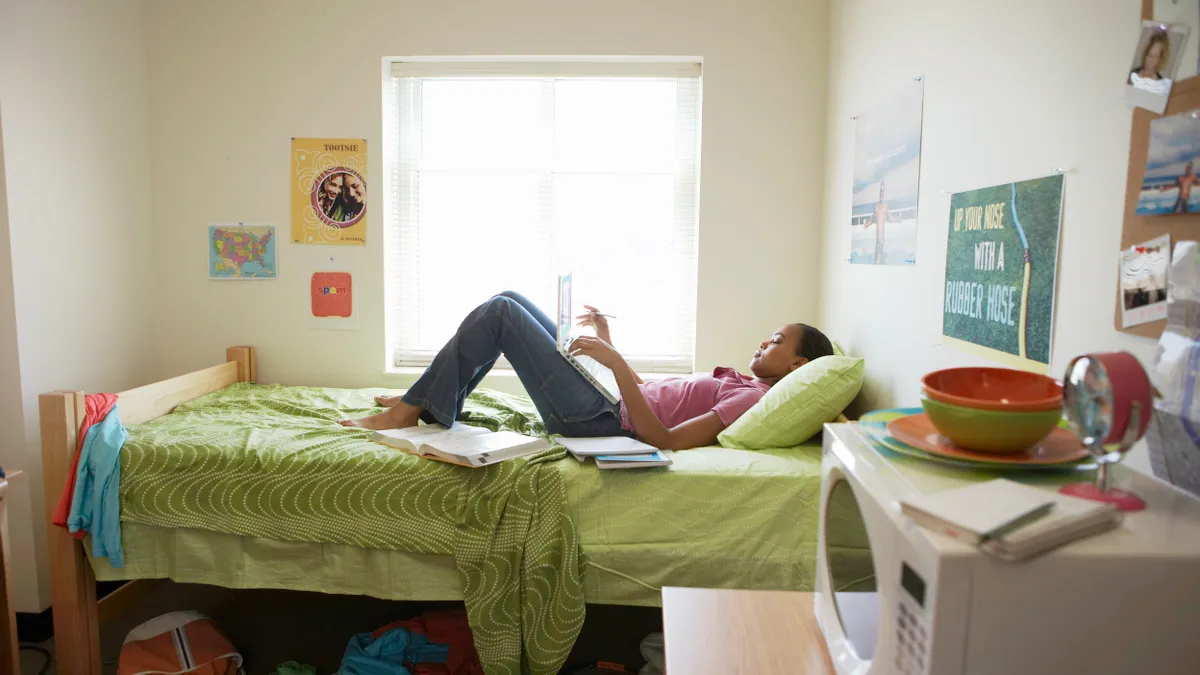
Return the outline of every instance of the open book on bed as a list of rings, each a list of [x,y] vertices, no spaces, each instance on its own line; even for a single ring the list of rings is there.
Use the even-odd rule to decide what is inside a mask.
[[[551,447],[547,441],[508,431],[493,432],[483,428],[457,424],[450,429],[437,425],[431,425],[378,431],[371,434],[371,440],[415,455],[462,466],[475,468],[534,453]]]

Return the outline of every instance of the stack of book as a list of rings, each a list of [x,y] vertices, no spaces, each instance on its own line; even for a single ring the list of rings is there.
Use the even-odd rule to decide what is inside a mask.
[[[597,467],[601,469],[621,469],[659,467],[672,465],[672,461],[668,456],[656,448],[633,438],[620,436],[616,437],[578,438],[563,437],[556,440],[562,445],[575,457],[582,462],[589,457],[595,458]]]
[[[900,501],[902,513],[925,528],[979,547],[986,552],[1009,561],[1025,560],[1076,540],[1110,530],[1119,524],[1121,517],[1114,505],[1084,500],[1002,479],[989,481]]]

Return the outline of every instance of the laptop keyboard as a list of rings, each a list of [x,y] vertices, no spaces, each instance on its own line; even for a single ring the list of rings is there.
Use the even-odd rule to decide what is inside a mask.
[[[569,357],[580,367],[615,398],[619,399],[619,389],[614,375],[611,370],[601,364],[593,358],[585,355]]]
[[[599,377],[600,374],[607,370],[606,368],[593,358],[585,356],[581,356],[577,358],[586,371],[594,377]]]

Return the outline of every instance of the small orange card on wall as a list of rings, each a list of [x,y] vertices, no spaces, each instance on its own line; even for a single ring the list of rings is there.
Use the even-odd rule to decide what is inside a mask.
[[[313,316],[318,318],[331,317],[350,317],[352,313],[353,303],[351,274],[346,272],[314,272],[311,279],[311,311]]]

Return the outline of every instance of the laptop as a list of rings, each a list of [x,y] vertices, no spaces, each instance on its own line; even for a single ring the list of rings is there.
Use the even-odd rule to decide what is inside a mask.
[[[619,387],[611,370],[590,357],[584,355],[574,356],[570,354],[569,347],[572,341],[572,274],[559,276],[558,286],[557,340],[559,353],[578,371],[611,403],[615,405],[620,402]]]

